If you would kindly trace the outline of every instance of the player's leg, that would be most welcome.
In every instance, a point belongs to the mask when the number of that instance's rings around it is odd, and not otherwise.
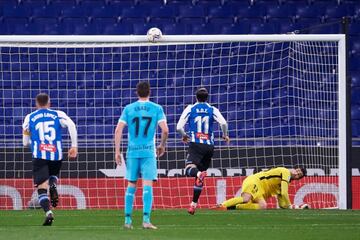
[[[126,165],[126,179],[128,180],[128,184],[127,188],[125,192],[125,209],[124,207],[125,221],[124,228],[131,229],[132,227],[132,219],[133,205],[135,196],[136,188],[136,183],[139,176],[139,159],[137,158],[127,158]]]
[[[45,221],[44,221],[43,225],[46,226],[50,226],[54,220],[52,211],[50,209],[50,203],[47,192],[48,186],[49,171],[48,164],[49,161],[41,159],[33,159],[33,173],[34,183],[37,188],[38,194],[38,200],[41,207],[44,211],[46,215]]]
[[[53,207],[56,207],[58,203],[59,199],[57,188],[58,176],[59,175],[62,163],[62,161],[49,161],[49,176],[50,176],[48,181],[49,183],[49,188],[51,203]]]
[[[222,207],[228,209],[235,209],[236,206],[240,204],[245,204],[251,202],[252,196],[251,194],[246,192],[242,192],[241,195],[242,196],[232,198],[225,201],[221,204],[220,208]]]
[[[185,175],[189,177],[193,177],[196,178],[201,176],[201,172],[198,168],[198,166],[201,162],[201,160],[203,157],[203,156],[199,150],[199,148],[201,147],[197,146],[201,144],[191,143],[189,143],[188,154],[187,159],[185,163],[186,164],[185,169]]]
[[[262,198],[263,199],[258,199],[253,201],[247,202],[249,203],[240,204],[236,205],[236,209],[239,210],[254,210],[265,209],[267,208],[267,204],[265,200]]]
[[[158,228],[151,224],[151,213],[153,201],[153,182],[157,180],[157,170],[156,159],[154,158],[143,158],[140,163],[141,173],[143,181],[143,228],[148,229],[156,229]]]
[[[253,206],[250,204],[251,202],[255,202],[254,200],[263,198],[263,191],[258,179],[257,178],[253,176],[248,176],[244,181],[242,185],[242,192],[240,197],[236,197],[228,200],[226,201],[221,204],[220,208],[235,209],[237,205],[239,205],[250,203],[247,206]]]
[[[186,162],[184,163],[186,164],[185,169],[185,175],[189,177],[194,177],[195,180],[193,190],[193,199],[188,210],[188,213],[194,215],[197,204],[197,201],[200,195],[202,188],[202,183],[206,174],[206,172],[202,173],[199,169],[201,162],[203,156],[200,150],[200,144],[194,143],[189,143],[188,153]]]
[[[209,168],[211,160],[213,155],[214,147],[209,145],[203,144],[199,144],[197,147],[197,153],[200,158],[201,155],[201,158],[200,163],[197,163],[197,166],[201,174],[195,178],[195,181],[193,189],[193,197],[192,202],[188,211],[189,214],[193,215],[195,212],[200,195],[204,186],[204,180],[206,176],[206,170]]]

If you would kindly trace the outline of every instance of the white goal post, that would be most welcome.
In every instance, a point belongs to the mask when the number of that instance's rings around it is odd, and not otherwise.
[[[314,169],[312,176],[320,182],[331,185],[336,179],[338,188],[337,202],[327,196],[307,197],[318,208],[332,207],[347,209],[347,170],[346,67],[346,48],[345,35],[340,34],[308,35],[279,35],[164,35],[157,43],[150,43],[145,36],[115,36],[111,35],[95,36],[64,36],[46,35],[0,36],[0,73],[2,106],[0,105],[0,156],[0,187],[18,190],[25,208],[31,194],[30,173],[28,149],[21,150],[21,139],[18,130],[22,118],[32,110],[35,92],[49,92],[55,106],[72,117],[80,130],[79,148],[84,161],[79,163],[68,163],[62,168],[64,185],[74,185],[84,192],[87,207],[103,208],[115,208],[110,198],[121,199],[125,185],[112,177],[124,176],[115,166],[109,149],[113,147],[111,126],[115,127],[116,120],[125,105],[134,100],[134,84],[140,80],[150,80],[153,99],[163,105],[169,122],[175,125],[181,111],[193,101],[193,90],[201,86],[210,87],[210,104],[219,105],[230,124],[230,135],[234,140],[231,146],[226,146],[218,140],[215,146],[220,150],[214,161],[215,168],[209,170],[214,176],[214,182],[209,176],[209,189],[200,199],[200,205],[209,206],[237,192],[233,189],[239,189],[237,177],[247,175],[253,170],[270,168],[279,165],[290,167],[296,163],[315,169],[325,167],[328,179]],[[181,170],[186,150],[174,131],[170,136],[169,151],[159,162],[159,175],[167,175],[168,181],[160,180],[155,195],[155,207],[161,208],[176,207],[186,207],[190,201],[192,180],[183,178]],[[0,196],[0,201],[6,210],[12,203],[5,194]],[[61,202],[65,208],[73,206],[72,200]],[[233,168],[238,175],[221,175]],[[222,184],[234,184],[229,188],[221,188]],[[316,97],[321,97],[312,103],[307,102]],[[120,208],[123,200],[115,200]],[[112,110],[106,110],[106,104],[110,105]],[[114,172],[103,175],[113,168]],[[100,183],[91,183],[98,178]],[[97,169],[105,169],[100,174]],[[268,150],[275,155],[270,157]],[[178,201],[170,198],[177,197]],[[172,78],[171,84],[167,81]]]

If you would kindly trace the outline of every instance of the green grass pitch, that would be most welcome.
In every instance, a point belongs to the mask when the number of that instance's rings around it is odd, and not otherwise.
[[[256,211],[220,211],[200,210],[193,216],[188,215],[185,210],[155,210],[152,215],[152,222],[160,228],[156,230],[142,230],[141,225],[141,211],[135,211],[134,216],[134,230],[122,230],[123,218],[122,210],[55,210],[55,220],[52,227],[40,227],[44,216],[41,210],[27,210],[25,211],[0,211],[0,239],[25,239],[29,240],[54,239],[84,239],[88,240],[97,239],[103,240],[114,239],[193,239],[266,239],[286,240],[309,239],[341,239],[345,240],[360,239],[360,211],[320,210],[278,210]]]

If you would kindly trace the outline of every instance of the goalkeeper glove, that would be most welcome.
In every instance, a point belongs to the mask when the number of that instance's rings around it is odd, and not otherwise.
[[[309,209],[309,205],[308,204],[304,204],[298,205],[292,204],[287,208],[292,209]]]

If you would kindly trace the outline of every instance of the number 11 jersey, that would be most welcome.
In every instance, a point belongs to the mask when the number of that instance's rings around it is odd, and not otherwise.
[[[155,136],[158,124],[162,121],[167,121],[162,107],[154,102],[148,101],[140,101],[140,100],[126,106],[123,111],[121,116],[118,122],[122,122],[128,126],[128,137],[127,158],[141,158],[156,157],[155,140]]]
[[[188,105],[184,110],[179,120],[177,128],[183,128],[187,122],[189,124],[190,138],[190,142],[201,143],[203,144],[214,145],[213,122],[216,121],[220,124],[226,124],[226,121],[220,112],[217,108],[205,102],[198,102],[192,105]]]

